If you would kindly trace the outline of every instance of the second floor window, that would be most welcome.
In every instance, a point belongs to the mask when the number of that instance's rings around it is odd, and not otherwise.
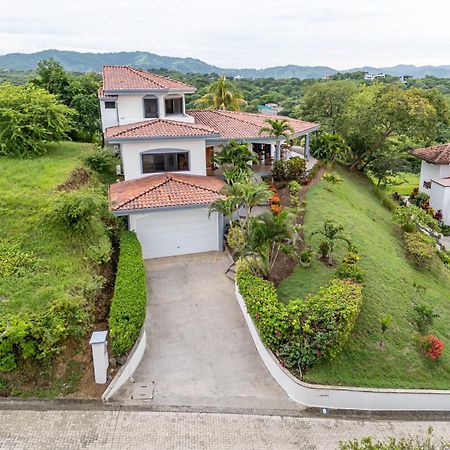
[[[144,98],[144,117],[147,118],[158,118],[158,102],[156,98]]]
[[[183,114],[183,107],[182,100],[181,96],[176,98],[171,98],[165,99],[165,103],[166,115],[177,114]]]
[[[142,167],[143,173],[173,172],[178,171],[189,171],[189,156],[188,152],[172,152],[168,153],[160,153],[142,154]]]

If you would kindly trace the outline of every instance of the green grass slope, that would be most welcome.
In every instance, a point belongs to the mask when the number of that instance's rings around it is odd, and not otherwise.
[[[450,282],[448,272],[438,260],[431,269],[423,272],[417,271],[405,258],[400,233],[391,220],[391,213],[383,207],[373,193],[370,181],[340,169],[339,174],[345,181],[332,187],[333,193],[325,189],[325,183],[320,183],[308,192],[305,220],[306,238],[323,223],[324,219],[330,218],[343,225],[351,234],[352,239],[359,248],[361,256],[361,268],[367,273],[362,311],[353,333],[342,353],[334,359],[311,368],[305,375],[305,381],[353,386],[450,389]],[[441,358],[434,361],[427,359],[419,352],[416,339],[418,335],[414,323],[412,301],[415,291],[413,283],[419,283],[427,289],[421,300],[430,304],[439,315],[430,331],[445,341],[446,347]],[[279,286],[280,297],[284,299],[302,297],[313,292],[321,285],[325,285],[332,276],[332,270],[321,266],[317,260],[310,269],[299,268]],[[386,314],[392,314],[393,320],[385,336],[385,347],[379,345],[381,335],[378,319]]]
[[[47,155],[38,158],[25,160],[0,157],[1,176],[0,181],[0,208],[1,212],[0,229],[0,241],[18,244],[21,250],[32,254],[38,259],[34,268],[19,276],[0,277],[0,314],[31,311],[68,292],[76,292],[78,286],[84,285],[92,276],[82,258],[80,248],[56,230],[47,219],[46,211],[57,194],[56,187],[65,181],[73,170],[81,164],[80,155],[93,146],[88,144],[72,143],[51,144]]]

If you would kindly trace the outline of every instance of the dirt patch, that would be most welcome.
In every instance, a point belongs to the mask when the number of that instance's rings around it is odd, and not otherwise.
[[[286,278],[291,274],[298,263],[287,255],[281,254],[278,257],[269,277],[269,280],[273,282],[277,286]],[[323,174],[326,170],[325,168],[320,168],[317,172],[309,184],[303,185],[299,195],[300,202],[304,200],[307,192],[320,181]],[[281,206],[289,206],[289,195],[287,187],[280,185],[278,191],[281,201]],[[305,250],[304,233],[303,229],[300,233],[300,237],[297,248],[299,253]],[[296,222],[298,224],[303,225],[304,221],[305,209],[298,215]]]
[[[90,174],[84,167],[79,167],[72,171],[66,181],[58,186],[57,187],[57,191],[65,191],[67,192],[72,190],[76,190],[89,183],[90,178]]]

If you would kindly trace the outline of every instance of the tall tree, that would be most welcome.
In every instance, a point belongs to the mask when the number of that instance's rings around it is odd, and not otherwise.
[[[325,82],[317,82],[309,86],[305,91],[302,97],[299,105],[295,110],[296,115],[305,120],[320,122],[322,131],[333,133],[341,133],[343,128],[345,113],[350,99],[358,90],[358,86],[355,82],[349,81],[327,81]]]
[[[272,137],[275,137],[276,141],[275,161],[279,161],[281,157],[280,153],[281,138],[289,139],[294,132],[294,130],[287,119],[266,119],[265,121],[268,125],[261,128],[259,134],[266,134]]]
[[[71,109],[57,101],[56,97],[45,90],[30,84],[23,86],[14,86],[8,83],[1,83],[0,88],[0,154],[23,157],[30,157],[46,153],[46,143],[64,138],[70,126],[70,119],[73,113]]]
[[[209,86],[207,93],[200,98],[195,102],[195,106],[202,107],[206,107],[211,109],[239,111],[242,106],[246,105],[246,103],[241,92],[237,89],[235,85],[224,76],[220,76],[217,80]]]

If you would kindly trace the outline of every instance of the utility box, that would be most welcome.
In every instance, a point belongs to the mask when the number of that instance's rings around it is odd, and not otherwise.
[[[91,344],[92,350],[94,368],[95,382],[98,384],[105,384],[107,381],[107,371],[109,364],[108,352],[107,345],[107,331],[97,331],[93,332],[89,343]]]

